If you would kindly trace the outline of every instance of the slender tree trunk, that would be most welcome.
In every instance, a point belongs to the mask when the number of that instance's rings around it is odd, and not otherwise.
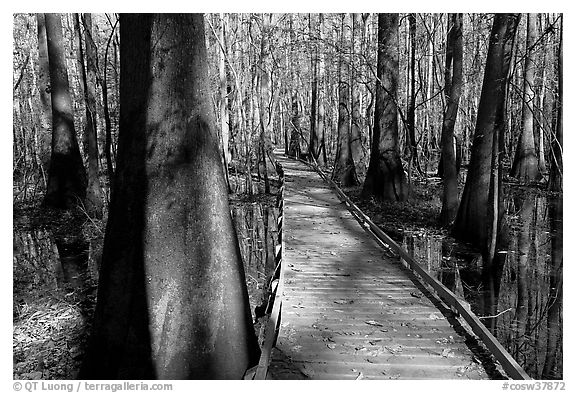
[[[338,182],[344,187],[349,187],[359,184],[356,171],[354,160],[352,153],[350,124],[349,119],[350,114],[349,103],[350,105],[349,94],[350,88],[348,80],[346,80],[344,72],[345,68],[342,54],[340,53],[338,63],[338,76],[339,80],[338,87],[338,132],[336,154],[334,167],[332,175],[332,179]],[[341,28],[340,47],[344,48],[346,41],[345,26],[344,22],[346,14],[342,14]]]
[[[406,150],[409,156],[409,160],[415,165],[417,170],[421,173],[422,172],[419,166],[416,135],[415,131],[416,127],[415,119],[416,85],[415,71],[416,61],[416,15],[413,13],[408,14],[409,32],[409,46],[410,50],[408,76],[409,81],[408,90],[408,105],[406,119]]]
[[[551,150],[551,166],[549,182],[548,186],[551,191],[563,191],[563,34],[562,30],[563,26],[563,22],[561,18],[560,31],[560,43],[558,51],[558,87],[557,110],[555,133],[552,137]]]
[[[519,137],[514,160],[511,171],[511,175],[521,181],[526,183],[537,181],[540,176],[538,169],[538,160],[534,135],[535,85],[536,52],[534,45],[537,38],[536,18],[537,14],[527,14],[526,51],[525,57],[523,93],[522,96],[522,129]]]
[[[269,36],[271,33],[272,23],[271,16],[262,15],[262,30],[260,53],[259,59],[258,86],[258,107],[260,130],[260,138],[259,147],[261,159],[260,164],[262,168],[264,179],[265,193],[270,193],[270,186],[266,161],[267,156],[272,150],[270,141],[271,127],[271,104],[272,100],[271,87],[272,67],[270,63],[270,49]]]
[[[229,119],[228,86],[226,68],[226,58],[225,27],[226,25],[225,14],[220,13],[220,26],[219,38],[221,46],[219,61],[220,95],[220,137],[222,149],[222,155],[224,170],[228,191],[231,191],[230,183],[228,175],[228,165],[230,162],[229,139],[230,132],[228,123]]]
[[[319,87],[317,95],[317,120],[316,131],[319,139],[318,154],[317,160],[320,165],[325,165],[327,162],[327,157],[325,141],[326,128],[325,125],[325,91],[326,87],[325,78],[325,59],[324,61],[325,53],[318,48],[318,77]],[[324,41],[324,15],[319,13],[319,26],[318,30],[319,38],[319,47]]]
[[[298,83],[295,70],[298,68],[298,57],[288,64],[290,64],[289,68],[291,85],[291,113],[290,117],[291,127],[289,127],[290,131],[290,138],[288,152],[288,156],[299,158],[301,154],[300,137],[301,130],[300,129],[300,121],[301,117],[297,87]],[[293,24],[293,14],[289,14],[289,32],[290,48],[294,51],[294,47],[296,39]]]
[[[494,170],[492,156],[498,152],[494,152],[494,134],[503,127],[497,121],[503,109],[507,79],[511,56],[511,48],[519,18],[519,14],[496,14],[490,38],[485,70],[469,167],[466,182],[454,227],[453,232],[459,239],[471,242],[480,248],[484,249],[488,243],[489,229],[492,225],[490,219],[486,213],[487,206],[492,203],[489,200],[490,186]]]
[[[397,100],[397,87],[399,75],[398,34],[398,14],[378,14],[378,42],[377,81],[374,128],[370,159],[368,170],[364,184],[362,193],[365,197],[372,196],[382,200],[403,201],[407,200],[408,188],[400,157],[398,141]]]
[[[244,273],[238,243],[231,219],[216,129],[210,103],[203,16],[199,14],[122,14],[120,23],[122,76],[120,129],[117,168],[105,239],[96,310],[91,341],[80,376],[89,379],[240,379],[248,368],[257,362],[259,352],[252,324]]]
[[[68,76],[62,34],[62,27],[60,14],[45,14],[45,19],[50,71],[52,114],[52,151],[45,202],[46,206],[61,208],[71,208],[84,201],[86,194],[86,175],[75,132],[73,111],[69,88]]]
[[[454,128],[456,121],[462,89],[463,61],[462,18],[462,14],[451,14],[449,23],[446,55],[445,76],[445,91],[447,104],[442,126],[442,156],[441,154],[443,190],[443,200],[440,220],[443,225],[450,225],[455,219],[458,207],[458,189],[457,185],[458,175],[458,170],[456,160],[456,153],[454,143]]]
[[[351,16],[352,31],[351,38],[351,51],[349,63],[350,91],[350,116],[351,154],[354,161],[357,165],[357,170],[364,171],[362,164],[364,161],[364,155],[362,143],[362,123],[360,105],[360,85],[358,81],[359,67],[359,62],[356,48],[359,48],[359,35],[361,13],[353,13]]]
[[[310,161],[312,157],[317,160],[319,153],[319,137],[317,128],[318,124],[317,110],[318,108],[318,57],[317,22],[314,14],[310,13],[309,15],[309,29],[311,58],[311,96],[310,119],[310,137],[308,153]]]
[[[99,159],[97,139],[97,115],[94,84],[95,82],[95,69],[91,66],[90,73],[90,82],[88,78],[87,68],[84,64],[84,53],[80,31],[80,23],[79,16],[76,12],[74,16],[75,29],[78,34],[78,47],[80,72],[83,85],[86,116],[84,136],[88,168],[87,173],[87,184],[85,208],[87,213],[90,217],[101,218],[103,213],[103,208],[102,195],[99,178]],[[86,31],[85,34],[87,43],[90,32]],[[94,48],[92,47],[91,59],[94,59]],[[90,22],[86,24],[91,26],[91,18]],[[89,49],[87,44],[87,54]]]

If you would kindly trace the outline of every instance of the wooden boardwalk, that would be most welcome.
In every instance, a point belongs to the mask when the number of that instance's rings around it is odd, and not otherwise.
[[[447,309],[426,291],[396,257],[390,255],[366,232],[317,173],[303,163],[278,156],[285,172],[284,211],[283,290],[279,333],[268,371],[268,379],[488,379],[488,374],[465,342],[469,337]]]

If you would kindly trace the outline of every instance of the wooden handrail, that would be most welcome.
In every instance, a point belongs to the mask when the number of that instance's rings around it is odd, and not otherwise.
[[[360,224],[369,229],[373,236],[398,254],[419,277],[420,281],[432,288],[446,304],[464,318],[473,331],[501,364],[504,370],[510,378],[521,380],[527,380],[531,378],[494,336],[475,314],[470,310],[467,304],[457,298],[455,294],[434,277],[418,263],[400,246],[365,215],[339,187],[334,181],[326,176],[320,169],[316,162],[312,163],[300,160],[314,169],[337,193],[340,198],[346,205],[349,211],[351,211]]]
[[[284,240],[282,235],[283,229],[283,216],[284,182],[284,172],[280,164],[277,163],[276,170],[279,176],[280,184],[277,206],[279,208],[278,227],[279,250],[275,251],[277,262],[276,269],[271,281],[270,286],[274,291],[274,280],[278,279],[274,294],[272,309],[264,330],[264,340],[261,351],[261,355],[253,377],[254,380],[264,380],[266,379],[271,358],[272,349],[275,344],[278,332],[281,316],[282,299],[284,284],[284,270],[282,260],[282,252],[284,249]],[[278,273],[278,278],[275,277]]]

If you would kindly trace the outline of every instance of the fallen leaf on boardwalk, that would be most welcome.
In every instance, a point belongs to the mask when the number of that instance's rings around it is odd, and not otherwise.
[[[334,301],[334,303],[342,305],[349,304],[355,303],[354,302],[353,300],[349,300],[341,299],[343,300],[338,300]]]
[[[382,326],[385,326],[380,323],[376,321],[372,320],[365,321],[366,324],[373,326],[384,327]]]
[[[398,344],[394,344],[396,345],[388,346],[383,347],[389,351],[389,352],[393,354],[402,352],[403,350],[402,346]]]
[[[364,379],[364,376],[362,372],[360,372],[356,378],[355,379],[355,380],[359,380]]]
[[[436,320],[444,319],[444,318],[439,316],[436,314],[430,314],[429,317],[429,319]]]
[[[411,292],[410,295],[417,298],[422,298],[423,294],[415,292]]]
[[[382,339],[378,339],[374,340],[370,340],[369,343],[372,345],[377,345],[380,341],[381,343]]]
[[[330,255],[335,255],[333,256],[337,255],[334,251],[330,251]]]
[[[326,344],[326,345],[329,349],[334,350],[336,347],[336,345],[334,344]]]
[[[450,349],[447,348],[443,350],[441,354],[442,356],[447,358],[452,357],[456,356],[455,355]]]

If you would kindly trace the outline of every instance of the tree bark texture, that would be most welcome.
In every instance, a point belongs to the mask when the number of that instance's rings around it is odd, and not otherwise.
[[[58,208],[71,208],[84,202],[86,194],[86,174],[79,148],[74,126],[74,119],[66,64],[65,51],[62,35],[62,27],[60,14],[45,14],[45,19],[51,88],[52,120],[52,148],[46,195],[45,196],[45,205]]]
[[[397,102],[397,87],[399,75],[398,32],[398,14],[378,14],[378,42],[377,81],[373,140],[369,165],[362,192],[364,196],[372,196],[378,199],[394,201],[403,201],[407,200],[408,188],[405,175],[400,158],[398,139]]]
[[[338,124],[336,153],[332,179],[344,187],[349,187],[359,184],[356,172],[356,169],[352,152],[350,122],[350,86],[345,74],[345,65],[342,55],[340,53],[338,67],[338,76],[339,80],[338,87]],[[342,15],[341,29],[340,46],[344,47],[346,41],[345,26],[344,22],[345,16]]]
[[[516,149],[515,155],[511,171],[511,175],[522,182],[527,183],[535,181],[539,179],[538,162],[534,132],[534,115],[535,107],[534,103],[536,98],[535,88],[536,52],[534,45],[537,38],[536,14],[527,14],[526,50],[524,68],[522,101],[522,126]]]
[[[563,24],[563,20],[560,29],[560,44],[558,50],[558,87],[557,112],[555,132],[552,137],[550,175],[548,187],[553,191],[563,191],[563,36],[562,32]]]
[[[462,14],[451,14],[448,30],[445,71],[445,91],[447,104],[442,125],[441,143],[442,147],[441,156],[443,191],[442,208],[440,216],[440,220],[443,225],[450,225],[455,219],[458,207],[458,189],[457,184],[458,176],[458,172],[454,139],[454,129],[457,117],[463,81],[463,52],[462,29]]]
[[[199,14],[122,14],[121,19],[121,109],[117,169],[105,241],[92,340],[81,374],[81,378],[135,379],[241,379],[246,369],[257,363],[259,352],[252,324],[244,273],[235,231],[232,224],[216,129],[210,104],[203,16]]]
[[[350,96],[350,118],[351,154],[353,159],[356,164],[357,169],[363,172],[365,167],[364,160],[364,150],[362,144],[362,124],[360,104],[361,100],[359,77],[360,64],[357,52],[360,47],[361,41],[361,13],[353,13],[351,16],[351,26],[352,30],[351,39],[351,56],[349,60]]]
[[[102,193],[99,178],[99,156],[97,140],[97,114],[95,92],[95,66],[92,64],[88,73],[88,67],[84,63],[84,58],[88,64],[93,62],[95,51],[94,45],[88,50],[91,35],[90,31],[85,30],[86,53],[85,56],[80,28],[80,19],[77,13],[74,16],[75,29],[78,36],[78,57],[82,82],[83,86],[85,110],[86,117],[84,127],[85,154],[87,157],[87,183],[85,207],[87,213],[90,217],[101,218],[103,213]],[[88,17],[88,22],[84,26],[91,26],[91,19],[90,14],[86,14]],[[87,60],[89,51],[92,62]]]
[[[36,14],[38,34],[38,86],[40,102],[39,115],[40,120],[39,141],[40,150],[39,155],[43,171],[48,172],[50,163],[51,147],[51,102],[50,81],[49,64],[46,33],[45,19],[43,13]]]
[[[493,160],[494,148],[498,149],[498,144],[493,143],[495,133],[503,129],[503,112],[506,87],[511,56],[511,49],[519,19],[519,14],[496,14],[491,32],[482,88],[468,172],[464,190],[453,230],[454,235],[465,241],[469,241],[478,247],[484,248],[488,245],[490,228],[493,227],[491,219],[487,213],[487,206],[492,203],[489,199],[490,187],[493,174],[498,168],[493,167]]]

